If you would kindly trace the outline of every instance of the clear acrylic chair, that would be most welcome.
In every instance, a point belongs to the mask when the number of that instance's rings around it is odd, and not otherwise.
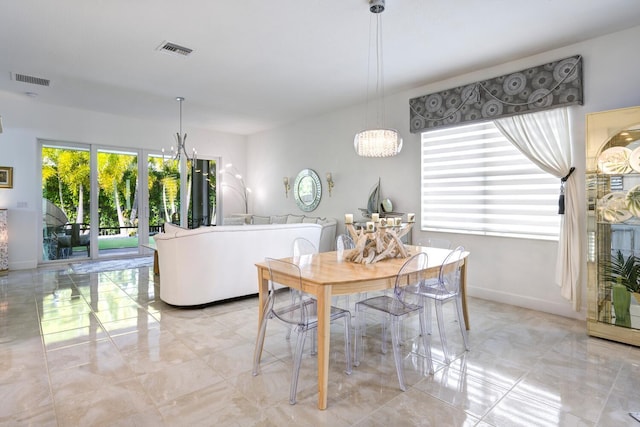
[[[294,262],[300,265],[306,263],[305,258],[314,254],[318,253],[318,250],[312,242],[307,239],[302,237],[294,239],[292,246],[292,254]],[[290,288],[290,294],[292,302],[302,297],[302,292],[294,288]],[[285,338],[289,339],[291,334],[291,328],[290,328]],[[312,354],[315,354],[315,343],[312,347]]]
[[[317,304],[314,299],[306,297],[298,298],[292,303],[287,292],[282,289],[276,290],[275,285],[279,283],[279,277],[294,277],[300,289],[302,284],[300,268],[296,264],[280,260],[265,258],[269,269],[269,292],[262,315],[262,321],[255,345],[253,369],[252,373],[254,376],[258,375],[260,360],[263,348],[268,320],[275,318],[288,325],[297,333],[297,338],[294,356],[289,400],[291,405],[296,403],[296,393],[298,380],[305,340],[309,330],[317,330]],[[346,374],[352,373],[350,332],[351,324],[351,315],[349,311],[331,306],[330,320],[344,319],[344,330]]]
[[[362,331],[365,324],[365,312],[363,308],[367,308],[366,313],[377,311],[386,315],[383,325],[389,317],[391,321],[391,328],[392,344],[397,374],[401,390],[406,391],[403,363],[403,359],[400,353],[400,327],[404,324],[400,320],[413,313],[417,313],[419,317],[420,329],[420,334],[425,351],[429,373],[433,373],[433,365],[424,309],[422,305],[411,303],[405,299],[405,288],[410,285],[419,283],[425,279],[428,258],[426,253],[421,252],[411,257],[403,264],[396,277],[393,295],[382,295],[362,300],[355,304],[355,311],[357,319],[355,330],[355,356],[354,365],[359,366],[363,346]],[[384,331],[383,333],[383,351],[385,347]]]
[[[339,255],[341,255],[346,250],[352,249],[355,248],[355,244],[352,238],[347,234],[341,234],[337,236],[336,241],[336,249]]]
[[[305,238],[299,237],[294,240],[292,246],[292,254],[294,261],[300,265],[306,263],[304,258],[312,255],[318,253],[318,250],[312,242]],[[292,299],[300,297],[301,291],[291,288],[290,291]],[[286,336],[289,338],[289,335]]]
[[[292,254],[294,258],[299,258],[303,256],[310,255],[318,253],[318,250],[314,244],[306,238],[299,237],[294,239],[292,247]]]
[[[425,308],[427,325],[429,335],[431,332],[431,300],[433,300],[436,310],[436,315],[445,362],[450,364],[451,358],[451,352],[447,343],[443,311],[443,304],[452,300],[455,304],[457,319],[461,333],[465,350],[469,350],[467,333],[462,308],[462,301],[460,291],[461,268],[463,260],[464,248],[460,246],[453,250],[444,260],[439,272],[438,280],[429,280],[414,284],[406,288],[406,292],[414,294],[420,297]]]

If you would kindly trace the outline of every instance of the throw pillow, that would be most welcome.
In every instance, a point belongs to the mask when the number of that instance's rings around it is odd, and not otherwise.
[[[243,218],[246,225],[247,224],[251,224],[252,215],[251,214],[247,214],[235,213],[236,214],[232,214],[228,217],[233,218]]]
[[[185,228],[181,227],[169,222],[165,222],[164,225],[164,232],[167,233],[177,233],[175,232],[186,230]]]
[[[315,224],[317,223],[319,218],[315,217],[307,217],[305,216],[302,221],[304,223],[311,223]]]
[[[273,215],[269,218],[271,219],[271,224],[286,224],[287,222],[287,215]]]
[[[245,218],[243,217],[225,217],[223,221],[223,225],[245,225]]]
[[[289,224],[298,223],[302,223],[303,221],[304,215],[295,215],[289,214],[287,217],[286,223]]]
[[[269,217],[253,215],[252,220],[252,224],[257,225],[261,225],[270,224],[270,219]]]

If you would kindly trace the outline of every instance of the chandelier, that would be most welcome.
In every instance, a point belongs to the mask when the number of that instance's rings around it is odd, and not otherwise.
[[[197,151],[193,147],[191,156],[187,153],[186,146],[186,142],[187,134],[182,132],[182,104],[185,99],[184,97],[176,97],[176,100],[179,101],[179,131],[180,132],[176,133],[177,147],[171,146],[171,155],[174,160],[180,160],[183,155],[186,160],[191,161],[194,166],[197,159]],[[164,147],[162,151],[164,158]]]
[[[368,157],[389,157],[397,155],[402,150],[402,139],[396,129],[389,129],[384,127],[384,88],[382,48],[382,25],[381,14],[385,9],[385,0],[369,0],[369,11],[375,15],[376,20],[375,37],[376,71],[376,123],[375,127],[358,132],[355,136],[354,141],[354,149],[359,156]],[[369,90],[369,81],[367,84],[367,102],[366,109],[368,114],[369,106],[368,92]]]

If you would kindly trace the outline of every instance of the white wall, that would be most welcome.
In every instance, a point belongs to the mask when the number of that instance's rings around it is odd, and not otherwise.
[[[640,105],[640,57],[635,54],[637,42],[640,38],[640,26],[631,29],[552,51],[427,85],[389,97],[386,101],[387,113],[385,126],[397,128],[404,137],[404,148],[399,156],[387,159],[360,159],[354,152],[352,143],[354,134],[363,127],[364,109],[360,106],[301,121],[278,129],[249,136],[247,164],[249,171],[249,185],[254,188],[255,214],[299,212],[291,194],[285,199],[282,177],[289,176],[292,180],[302,168],[311,168],[319,173],[326,189],[325,172],[332,172],[336,184],[331,198],[325,193],[314,215],[334,217],[343,222],[344,213],[351,212],[359,216],[358,207],[365,207],[369,191],[380,177],[383,196],[391,198],[397,211],[418,213],[420,209],[420,136],[409,134],[409,99],[418,96],[505,74],[577,54],[583,55],[585,105],[572,108],[572,133],[576,147],[574,161],[582,188],[579,205],[584,207],[585,113]],[[468,283],[468,294],[572,317],[585,318],[586,301],[583,297],[581,313],[574,312],[570,303],[559,296],[559,288],[554,282],[557,242],[452,234],[442,236],[464,246],[471,252]],[[415,231],[413,237],[414,243],[426,238],[426,233]],[[583,274],[581,290],[584,297],[586,288],[586,274]],[[583,271],[587,270],[583,255]],[[581,229],[585,230],[583,215]]]
[[[112,115],[50,105],[22,95],[0,92],[0,113],[3,118],[4,131],[0,136],[0,166],[12,166],[14,170],[14,189],[0,189],[0,207],[9,209],[9,269],[35,268],[41,259],[41,226],[39,222],[41,205],[41,185],[38,181],[40,174],[38,168],[38,139],[99,144],[113,146],[142,148],[153,150],[167,149],[175,143],[176,123],[153,122]],[[188,128],[188,148],[196,147],[200,158],[222,157],[223,163],[232,162],[244,173],[246,154],[246,137]],[[243,209],[237,199],[224,195],[222,202],[226,211],[236,211]]]

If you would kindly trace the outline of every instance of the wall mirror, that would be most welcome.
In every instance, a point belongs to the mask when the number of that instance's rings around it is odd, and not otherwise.
[[[296,177],[293,190],[296,203],[300,209],[307,212],[312,211],[318,206],[322,195],[322,190],[321,181],[317,173],[311,169],[303,169]]]

